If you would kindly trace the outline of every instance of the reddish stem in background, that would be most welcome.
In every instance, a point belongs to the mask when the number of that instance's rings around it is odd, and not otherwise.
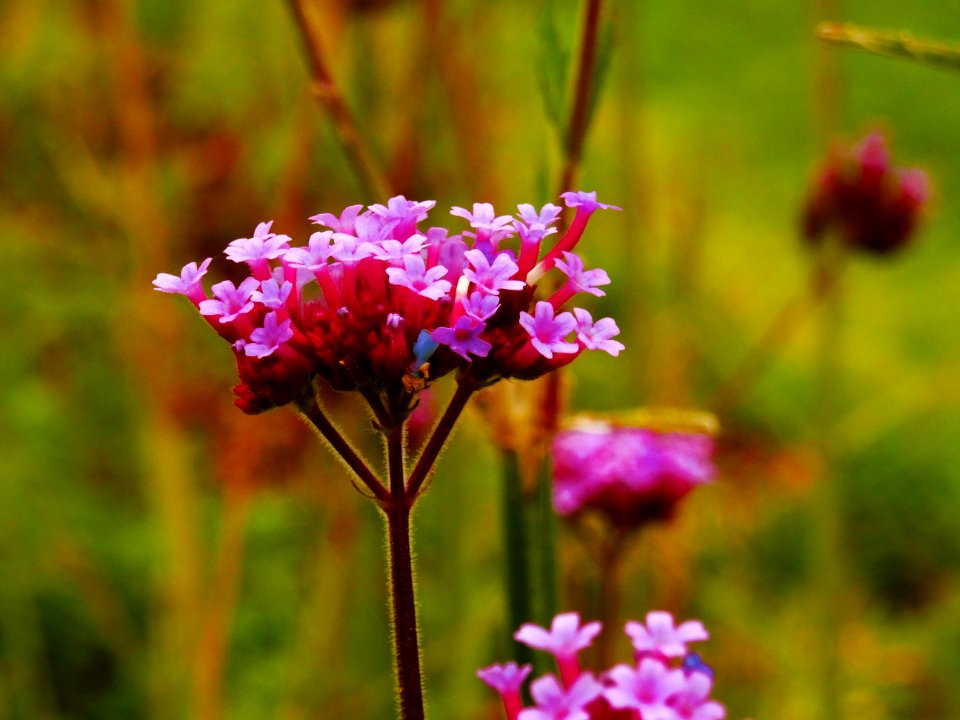
[[[557,193],[572,189],[579,167],[588,124],[589,102],[596,61],[600,20],[603,0],[587,0],[586,14],[581,41],[576,82],[569,124],[565,141],[565,162],[560,177],[560,186]]]
[[[370,491],[381,506],[385,506],[390,500],[390,495],[368,464],[358,453],[327,417],[319,405],[311,389],[301,398],[297,402],[298,408],[316,430],[332,447],[336,455],[340,457],[359,479]]]
[[[295,21],[306,49],[310,72],[313,79],[313,93],[317,101],[330,117],[339,140],[367,195],[376,198],[388,198],[392,193],[385,174],[370,149],[371,145],[364,139],[356,121],[329,69],[316,32],[307,15],[303,0],[288,0]]]

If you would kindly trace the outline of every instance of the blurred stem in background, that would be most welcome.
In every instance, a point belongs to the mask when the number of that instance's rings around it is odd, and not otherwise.
[[[622,591],[621,582],[621,571],[628,548],[635,531],[622,527],[615,527],[610,530],[596,547],[598,552],[597,565],[599,572],[598,618],[607,630],[598,637],[596,649],[598,667],[607,667],[613,665],[612,644],[618,636],[612,630],[619,627]]]
[[[502,483],[502,507],[503,547],[506,558],[505,571],[508,617],[507,627],[510,632],[533,619],[534,591],[531,581],[531,566],[529,530],[525,516],[528,504],[524,497],[522,469],[520,453],[512,447],[501,447],[500,452]],[[514,641],[512,645],[512,655],[520,665],[533,662],[534,656],[532,650],[525,644]]]
[[[843,678],[839,652],[840,634],[842,629],[843,563],[838,477],[836,473],[835,443],[831,433],[838,415],[838,395],[843,385],[841,353],[842,313],[841,278],[846,258],[845,247],[839,232],[829,233],[815,257],[815,285],[821,297],[819,366],[815,399],[814,419],[823,471],[813,490],[813,511],[815,516],[814,591],[819,593],[813,604],[819,611],[819,630],[822,657],[818,668],[821,694],[821,717],[825,720],[839,720],[842,715]],[[816,65],[814,79],[814,100],[817,140],[825,148],[838,130],[842,111],[841,76],[836,56],[832,49],[821,43],[816,46]],[[815,25],[841,13],[841,0],[814,0]]]
[[[797,294],[785,301],[756,343],[750,347],[734,370],[716,388],[706,406],[720,418],[728,418],[738,407],[755,384],[762,376],[774,354],[783,350],[790,341],[825,299],[829,281],[823,277],[823,268],[813,265],[809,278]]]
[[[508,633],[533,619],[547,627],[559,608],[556,540],[557,522],[552,500],[548,446],[558,428],[564,392],[562,371],[554,371],[540,382],[531,384],[525,391],[534,398],[536,406],[533,417],[521,419],[516,412],[510,417],[499,418],[507,427],[502,431],[497,429],[498,421],[493,419],[495,441],[500,447],[503,548],[509,558],[504,568],[508,615]],[[558,173],[556,195],[575,188],[595,99],[598,49],[603,13],[603,0],[584,0],[574,75],[574,81],[568,116],[563,123],[561,166]],[[530,462],[525,464],[520,452],[510,439],[517,436],[524,421],[532,423],[533,431],[524,451]],[[530,649],[511,640],[515,658],[522,663],[531,660]],[[524,489],[523,470],[525,466],[532,468],[533,484],[529,491]],[[565,223],[563,217],[560,222],[561,234]]]
[[[219,720],[224,717],[224,674],[228,655],[230,631],[237,604],[242,574],[247,528],[253,497],[252,488],[225,484],[220,510],[221,515],[219,543],[214,561],[211,580],[203,602],[203,615],[200,623],[195,674],[196,716],[205,720]]]
[[[891,57],[902,58],[946,68],[952,70],[960,70],[960,44],[934,41],[916,37],[906,32],[862,28],[854,25],[830,21],[820,22],[817,31],[818,37],[831,44],[861,49],[870,52]]]
[[[292,14],[303,42],[313,83],[312,91],[317,101],[329,116],[337,137],[350,163],[355,170],[363,192],[369,198],[386,198],[392,195],[390,185],[368,139],[363,136],[358,124],[328,66],[311,11],[312,6],[304,0],[288,0]]]
[[[840,636],[843,628],[845,557],[842,535],[839,485],[842,479],[837,472],[836,444],[832,433],[838,414],[838,401],[843,384],[842,371],[842,352],[843,302],[841,284],[846,251],[836,232],[824,242],[816,260],[823,302],[821,306],[818,368],[816,380],[814,419],[816,438],[822,461],[823,472],[813,489],[813,508],[816,532],[814,536],[814,567],[817,581],[814,589],[818,594],[813,607],[818,609],[821,647],[820,672],[822,717],[826,720],[839,720],[842,716],[843,670],[840,659]]]
[[[197,631],[201,605],[201,557],[197,523],[198,499],[185,434],[168,404],[175,395],[176,373],[167,356],[154,348],[175,346],[176,331],[173,316],[154,307],[157,298],[143,292],[153,268],[166,266],[168,242],[172,233],[167,214],[160,205],[161,194],[157,177],[157,131],[144,45],[128,2],[114,0],[101,6],[97,14],[98,28],[110,53],[108,74],[114,86],[115,112],[120,144],[118,222],[126,241],[130,263],[129,282],[116,317],[115,341],[121,349],[131,378],[138,378],[139,438],[149,502],[153,503],[153,516],[159,518],[164,539],[164,559],[157,571],[149,629],[152,635],[147,712],[156,718],[180,716],[187,693],[189,669],[181,659],[194,656],[190,648]],[[202,703],[213,706],[220,700]]]

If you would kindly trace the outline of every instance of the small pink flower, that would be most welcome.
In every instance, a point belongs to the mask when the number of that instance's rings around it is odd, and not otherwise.
[[[253,330],[251,334],[251,342],[246,343],[243,348],[246,355],[251,357],[262,358],[272,355],[279,347],[292,338],[294,335],[289,318],[279,322],[277,312],[269,312],[264,319],[264,327]]]
[[[184,295],[197,305],[206,298],[201,282],[208,269],[212,259],[207,257],[198,268],[196,261],[183,266],[179,277],[168,273],[159,273],[153,282],[154,289],[161,292]]]
[[[697,620],[686,621],[675,627],[672,614],[662,611],[650,611],[646,617],[646,625],[630,620],[624,629],[632,641],[635,652],[639,655],[652,654],[672,658],[684,657],[687,653],[687,643],[707,640],[709,636],[702,623]]]
[[[330,213],[321,213],[308,218],[315,224],[330,228],[332,231],[350,234],[354,234],[354,224],[357,217],[363,209],[363,205],[357,204],[348,207],[344,209],[339,217]]]
[[[517,720],[518,715],[522,708],[520,689],[523,683],[532,670],[532,666],[528,664],[519,667],[515,662],[509,662],[504,665],[496,664],[477,671],[477,676],[489,686],[500,694],[508,720]]]
[[[333,231],[313,232],[308,241],[308,247],[295,247],[287,250],[283,257],[284,264],[294,268],[301,268],[314,272],[326,267],[335,250],[332,241]]]
[[[582,191],[570,191],[560,194],[568,208],[576,208],[580,211],[588,213],[592,213],[598,209],[604,209],[621,210],[621,208],[613,205],[602,203],[597,201],[597,195],[595,191],[588,192]]]
[[[586,707],[603,693],[603,687],[588,673],[580,676],[575,682],[565,689],[554,676],[548,675],[540,678],[531,684],[531,694],[536,704],[534,708],[523,709],[519,714],[519,720],[591,720]]]
[[[443,327],[434,330],[429,334],[435,342],[448,347],[454,352],[470,362],[470,354],[480,357],[485,357],[490,353],[491,344],[480,337],[486,327],[485,323],[469,315],[463,315],[456,322],[453,328]]]
[[[199,304],[199,312],[203,315],[217,316],[221,324],[229,323],[252,310],[254,306],[252,299],[253,292],[261,285],[256,278],[248,277],[238,287],[228,280],[216,284],[211,288],[215,299],[205,300]]]
[[[449,281],[442,279],[447,273],[447,268],[440,266],[436,266],[427,270],[423,258],[418,255],[405,255],[403,259],[403,268],[390,267],[386,269],[390,284],[406,287],[424,297],[436,300],[450,292],[451,285]]]
[[[686,675],[682,687],[668,700],[669,704],[680,720],[723,720],[726,715],[726,710],[723,705],[709,699],[713,682],[711,677],[701,672],[693,672]]]
[[[582,259],[577,255],[571,252],[563,251],[563,260],[555,260],[555,267],[568,276],[573,292],[584,292],[599,297],[604,296],[605,292],[599,290],[597,286],[610,284],[610,278],[604,270],[600,269],[586,270]]]
[[[682,670],[670,668],[660,660],[644,657],[636,668],[625,665],[619,665],[610,670],[607,675],[610,685],[605,689],[604,694],[611,707],[618,709],[633,709],[639,711],[644,720],[675,720],[675,715],[668,702],[672,696],[681,691],[685,684],[685,678]]]
[[[491,233],[498,233],[507,230],[512,226],[513,218],[509,216],[496,216],[493,205],[489,203],[474,203],[472,212],[460,207],[453,207],[450,211],[452,215],[466,219],[473,228]]]
[[[270,274],[267,262],[282,257],[289,248],[290,237],[271,232],[272,221],[259,223],[255,230],[253,237],[237,239],[229,244],[225,250],[227,258],[238,263],[243,262],[249,265],[254,275],[259,279],[266,279]]]
[[[518,267],[506,253],[500,253],[495,256],[492,264],[488,261],[487,257],[482,251],[474,249],[465,252],[464,255],[473,267],[465,269],[463,275],[480,290],[488,294],[498,295],[500,290],[521,290],[525,286],[523,281],[510,279],[518,272]]]
[[[531,343],[536,350],[546,358],[551,359],[555,353],[575,353],[579,349],[577,344],[568,342],[564,339],[575,329],[576,322],[570,312],[565,312],[555,316],[553,304],[541,300],[537,305],[533,316],[526,312],[521,312],[519,322],[531,337]]]
[[[576,327],[578,340],[588,349],[604,351],[615,357],[626,347],[620,342],[612,339],[621,332],[612,318],[603,318],[594,322],[590,313],[582,308],[575,308],[573,312],[576,318],[577,325]]]
[[[570,685],[579,675],[579,667],[577,663],[577,656],[580,651],[590,646],[603,627],[599,621],[594,621],[581,626],[579,613],[571,612],[556,615],[553,620],[549,631],[538,625],[529,623],[522,625],[514,635],[514,639],[531,647],[551,653],[557,661],[564,683]]]

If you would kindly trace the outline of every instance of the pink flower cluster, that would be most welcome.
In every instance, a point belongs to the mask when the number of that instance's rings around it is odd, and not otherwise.
[[[554,506],[559,514],[569,517],[589,508],[602,512],[613,524],[625,527],[635,527],[649,521],[669,519],[679,500],[699,485],[711,482],[716,474],[712,461],[713,441],[709,435],[690,432],[659,432],[645,428],[616,426],[604,421],[590,419],[581,421],[556,435],[552,447],[554,475]]]
[[[694,653],[687,651],[688,643],[706,640],[709,635],[700,621],[692,620],[676,625],[671,613],[656,611],[648,613],[645,623],[627,622],[625,629],[633,644],[634,660],[631,664],[619,664],[597,676],[580,668],[578,653],[588,647],[601,630],[599,621],[581,625],[578,613],[565,613],[555,617],[549,630],[533,624],[525,624],[515,633],[515,639],[535,649],[546,651],[555,657],[560,677],[549,674],[533,681],[529,689],[535,705],[523,707],[521,688],[532,669],[530,665],[519,666],[515,663],[497,664],[477,671],[478,677],[500,694],[507,720],[723,720],[726,714],[724,706],[710,699],[713,682],[712,670]]]
[[[853,248],[875,254],[887,254],[905,245],[914,232],[928,194],[928,182],[926,174],[920,170],[892,167],[882,134],[872,132],[853,148],[834,151],[818,173],[802,217],[803,233],[810,242],[819,242],[828,231],[836,229],[845,243]]]
[[[415,405],[415,395],[433,379],[457,369],[478,387],[506,377],[532,379],[572,361],[585,349],[599,349],[616,356],[624,346],[613,338],[620,332],[612,318],[596,320],[582,307],[565,312],[561,307],[576,294],[605,295],[599,287],[610,282],[604,270],[587,270],[574,250],[592,214],[599,209],[619,209],[596,201],[596,193],[568,192],[562,198],[576,212],[569,228],[550,251],[541,253],[544,239],[555,233],[562,208],[549,203],[539,210],[528,204],[519,205],[517,216],[497,216],[492,205],[478,202],[471,211],[457,206],[450,213],[468,221],[471,229],[455,236],[441,227],[419,228],[436,202],[416,202],[397,195],[384,205],[350,206],[338,215],[322,213],[310,219],[324,229],[312,233],[306,246],[293,246],[291,237],[273,232],[271,223],[260,223],[251,237],[235,240],[224,250],[228,259],[248,266],[250,274],[235,285],[230,279],[213,285],[209,296],[201,283],[212,260],[186,265],[178,276],[161,272],[153,283],[158,291],[185,295],[234,350],[241,382],[235,389],[238,407],[251,414],[291,402],[318,376],[334,388],[378,395],[395,419],[402,420]],[[548,299],[535,298],[537,281],[555,267],[567,278]]]

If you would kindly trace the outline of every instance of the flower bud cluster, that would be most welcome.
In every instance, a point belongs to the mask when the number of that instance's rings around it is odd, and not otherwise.
[[[620,426],[599,419],[582,419],[557,434],[552,445],[554,477],[553,503],[561,516],[572,516],[590,509],[598,511],[617,527],[634,528],[647,522],[669,519],[681,499],[697,486],[711,482],[716,472],[712,460],[714,443],[710,435],[697,432],[661,432],[641,427]]]
[[[587,270],[574,250],[591,215],[598,209],[619,209],[596,201],[596,193],[564,192],[565,204],[576,211],[569,228],[550,251],[541,253],[544,238],[556,233],[561,207],[549,203],[539,210],[528,204],[519,205],[517,216],[497,216],[491,204],[475,203],[472,210],[456,207],[450,213],[468,221],[471,229],[455,236],[442,227],[419,228],[436,202],[415,202],[398,195],[383,205],[347,207],[339,216],[323,212],[310,219],[323,229],[313,233],[305,246],[293,246],[290,237],[273,232],[271,223],[260,223],[251,238],[236,239],[224,251],[229,260],[247,265],[251,274],[236,285],[228,280],[213,285],[209,295],[201,283],[212,259],[186,265],[178,276],[161,272],[153,283],[158,291],[185,295],[234,350],[241,382],[235,389],[237,406],[250,415],[291,402],[318,377],[336,389],[378,396],[393,421],[402,421],[416,404],[416,395],[434,379],[454,370],[477,387],[510,377],[532,379],[568,363],[586,349],[599,349],[616,356],[624,346],[613,338],[620,332],[612,318],[594,319],[584,308],[561,309],[575,294],[604,295],[598,287],[610,282],[604,270]],[[537,282],[554,267],[568,279],[547,299],[536,298]]]
[[[834,150],[818,173],[802,215],[802,231],[806,239],[814,244],[820,242],[829,231],[836,230],[845,244],[856,250],[878,255],[888,254],[904,246],[913,235],[928,195],[928,179],[922,170],[892,167],[882,134],[868,134],[855,148]]]
[[[702,622],[691,620],[676,626],[670,612],[655,611],[647,614],[645,624],[630,620],[624,628],[633,645],[633,663],[617,665],[597,675],[581,669],[578,654],[589,646],[602,629],[599,621],[581,625],[578,613],[565,613],[555,616],[550,629],[526,623],[515,634],[514,638],[530,647],[553,654],[560,676],[549,674],[532,681],[529,690],[535,705],[524,708],[521,687],[532,670],[531,665],[497,664],[477,671],[478,677],[500,694],[507,720],[723,720],[726,714],[724,706],[710,698],[713,684],[713,672],[696,654],[687,650],[688,643],[709,639]]]

